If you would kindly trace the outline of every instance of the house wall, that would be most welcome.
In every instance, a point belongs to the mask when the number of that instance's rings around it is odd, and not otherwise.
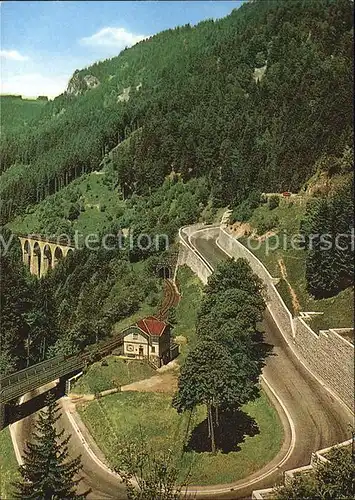
[[[150,355],[153,356],[158,357],[160,356],[160,352],[159,339],[157,340],[152,340],[151,345],[151,347],[154,347],[155,351],[156,352],[152,352],[152,349],[150,349]]]
[[[129,332],[124,338],[124,348],[123,353],[128,356],[131,355],[139,356],[139,347],[142,346],[143,348],[143,356],[149,356],[148,342],[147,338],[142,334],[138,328],[132,328]],[[133,350],[129,350],[129,346],[133,346]],[[136,333],[137,338],[134,337]]]
[[[142,332],[137,326],[133,326],[126,329],[123,344],[123,354],[130,357],[134,356],[139,357],[139,347],[143,346],[143,356],[149,359],[155,358],[162,359],[166,362],[170,360],[170,328],[167,327],[163,335],[149,337]],[[133,350],[129,350],[129,346],[133,346]],[[155,352],[151,352],[153,347]]]

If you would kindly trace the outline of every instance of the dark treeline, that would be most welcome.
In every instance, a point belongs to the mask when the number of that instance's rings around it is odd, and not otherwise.
[[[11,233],[3,227],[0,233],[1,240],[6,243],[10,241],[10,247],[6,253],[1,248],[0,257],[0,322],[1,326],[0,345],[0,374],[3,375],[28,366],[34,362],[43,360],[45,356],[46,344],[52,338],[56,338],[57,328],[55,317],[55,308],[53,302],[53,296],[46,282],[31,276],[23,264],[20,245],[16,238],[11,238]]]
[[[196,27],[185,26],[164,32],[123,51],[119,56],[75,73],[69,85],[70,91],[43,105],[42,115],[27,126],[5,133],[1,141],[2,196],[1,215],[3,223],[64,186],[83,173],[98,168],[106,153],[137,130],[125,155],[115,155],[117,181],[128,197],[133,193],[141,194],[158,187],[172,170],[181,173],[184,180],[205,175],[216,204],[238,204],[253,188],[262,191],[295,190],[314,172],[314,164],[321,154],[340,154],[351,140],[352,120],[351,98],[352,80],[352,5],[351,0],[294,0],[286,1],[264,0],[245,4],[223,20],[202,22]],[[101,82],[97,87],[87,91],[87,75]]]
[[[59,262],[57,266],[40,280],[30,275],[28,270],[22,263],[21,249],[16,237],[12,237],[12,244],[7,252],[0,252],[0,282],[1,296],[0,319],[1,328],[0,343],[0,374],[9,373],[58,354],[74,354],[110,336],[116,323],[136,312],[144,304],[157,310],[162,297],[162,285],[156,274],[156,265],[174,250],[174,239],[179,227],[194,222],[207,203],[208,191],[204,179],[194,179],[185,184],[175,176],[168,180],[149,197],[132,197],[127,203],[126,213],[110,227],[104,229],[99,238],[107,233],[117,234],[121,227],[130,227],[130,233],[119,248],[120,240],[107,241],[108,245],[117,248],[105,249],[99,242],[96,249],[83,248]],[[137,238],[141,234],[151,235],[152,245],[146,248],[146,242],[139,246]],[[6,245],[12,235],[7,228],[1,228],[0,236]],[[158,235],[165,235],[167,239],[153,239]]]
[[[316,198],[310,202],[301,225],[302,230],[305,236],[305,247],[307,252],[306,263],[306,277],[308,291],[317,299],[333,296],[352,285],[354,280],[354,198],[353,185],[348,184],[329,197]]]

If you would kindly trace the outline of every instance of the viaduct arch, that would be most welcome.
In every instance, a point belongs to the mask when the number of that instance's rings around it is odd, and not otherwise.
[[[48,270],[55,267],[61,259],[65,257],[69,254],[74,251],[74,247],[51,240],[47,240],[35,235],[23,235],[18,236],[21,246],[23,259],[23,263],[30,269],[30,273],[40,278],[46,274]]]

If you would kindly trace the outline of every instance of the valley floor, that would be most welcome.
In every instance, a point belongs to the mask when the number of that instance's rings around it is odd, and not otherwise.
[[[107,366],[101,366],[101,362],[92,366],[72,390],[76,393],[93,393],[99,390],[111,389],[116,385],[124,386],[120,392],[89,401],[78,400],[77,410],[85,425],[111,466],[115,465],[117,447],[121,442],[145,438],[154,451],[162,451],[169,448],[174,450],[174,456],[178,457],[182,481],[189,472],[189,483],[202,485],[221,484],[234,482],[251,474],[272,460],[280,450],[283,440],[283,429],[277,413],[263,392],[257,400],[244,406],[237,414],[221,419],[217,437],[220,450],[216,455],[209,454],[209,440],[207,434],[206,414],[204,407],[199,407],[195,412],[178,415],[171,405],[173,395],[177,386],[178,368],[195,342],[195,320],[202,294],[201,283],[189,269],[183,267],[179,269],[177,279],[182,297],[176,309],[177,322],[174,332],[181,345],[182,352],[177,360],[150,376],[140,361],[125,362],[112,356],[107,361]],[[73,401],[77,400],[73,394]]]

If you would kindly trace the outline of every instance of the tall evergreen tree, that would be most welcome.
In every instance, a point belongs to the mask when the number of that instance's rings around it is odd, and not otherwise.
[[[352,284],[354,275],[353,249],[354,213],[353,191],[351,185],[343,188],[331,196],[317,199],[310,204],[301,225],[301,229],[305,236],[307,254],[306,261],[306,277],[308,291],[316,298],[331,297]]]
[[[31,441],[26,443],[26,447],[23,458],[24,462],[19,469],[22,478],[15,483],[15,498],[23,500],[52,500],[82,498],[86,498],[88,492],[77,494],[76,488],[81,479],[78,475],[81,469],[81,461],[79,457],[69,461],[68,444],[70,436],[64,437],[64,430],[58,431],[55,426],[60,417],[59,409],[53,396],[48,396],[46,409],[40,412]]]

